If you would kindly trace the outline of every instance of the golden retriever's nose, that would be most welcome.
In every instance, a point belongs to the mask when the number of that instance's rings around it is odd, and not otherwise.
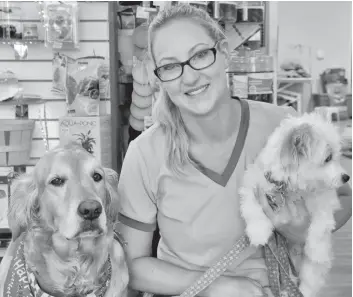
[[[88,220],[93,220],[98,218],[102,212],[102,204],[97,201],[93,200],[89,200],[87,201],[81,202],[79,206],[78,207],[78,213],[83,219]]]

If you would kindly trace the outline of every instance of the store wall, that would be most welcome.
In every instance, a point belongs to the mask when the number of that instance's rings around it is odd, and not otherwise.
[[[46,115],[48,127],[49,149],[53,148],[59,144],[59,135],[58,118],[66,114],[66,108],[65,97],[56,95],[51,92],[52,80],[52,62],[53,52],[50,48],[46,48],[42,42],[41,44],[29,45],[28,55],[28,59],[23,61],[15,60],[14,52],[10,46],[0,44],[0,70],[7,69],[15,73],[24,89],[24,93],[28,93],[40,95],[46,100]],[[99,55],[109,58],[108,2],[79,2],[79,10],[80,20],[79,27],[80,51],[62,51],[60,52],[76,58],[89,55]],[[39,105],[30,105],[28,113],[30,119],[36,120],[32,143],[31,157],[30,164],[35,164],[38,160],[45,152],[45,148],[41,131],[40,118],[44,119],[44,104]],[[18,2],[14,5],[22,7],[23,16],[22,18],[24,23],[36,23],[39,29],[39,39],[44,40],[44,30],[38,16],[37,3],[32,2]],[[13,107],[1,106],[0,118],[14,118],[14,112]],[[101,99],[101,107],[104,112],[110,113],[110,102],[105,99]]]
[[[347,72],[347,77],[351,86],[352,44],[352,3],[349,1],[327,1],[329,2],[320,1],[316,2],[312,1],[278,1],[278,8],[279,38],[279,62],[289,56],[292,52],[287,45],[294,44],[302,44],[311,47],[312,51],[312,70],[313,84],[312,88],[313,92],[317,92],[318,88],[317,79],[324,69],[332,67],[344,67]],[[324,60],[320,61],[316,59],[316,50],[321,50],[325,53]]]

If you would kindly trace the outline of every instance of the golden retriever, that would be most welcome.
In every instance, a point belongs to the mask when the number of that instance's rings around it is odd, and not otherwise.
[[[32,173],[22,175],[15,179],[13,184],[9,210],[9,223],[13,236],[13,241],[0,267],[0,297],[4,294],[4,287],[7,272],[14,263],[12,259],[14,255],[13,247],[17,241],[23,242],[24,258],[27,265],[35,276],[37,283],[43,292],[55,297],[68,296],[95,296],[95,292],[101,292],[97,296],[114,297],[126,296],[129,277],[123,247],[114,237],[114,226],[117,222],[119,203],[117,192],[118,174],[111,169],[103,168],[94,157],[79,146],[71,145],[64,147],[60,147],[49,152],[39,160]],[[25,230],[21,235],[21,230]]]

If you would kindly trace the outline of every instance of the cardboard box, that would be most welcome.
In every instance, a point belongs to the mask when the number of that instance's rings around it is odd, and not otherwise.
[[[63,145],[73,142],[77,142],[90,153],[100,160],[102,166],[111,168],[112,164],[111,139],[111,119],[109,114],[108,116],[90,117],[71,117],[67,116],[59,119],[59,130],[60,144]]]

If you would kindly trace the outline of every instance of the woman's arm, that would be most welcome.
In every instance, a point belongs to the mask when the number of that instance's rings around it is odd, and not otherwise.
[[[337,194],[341,204],[341,209],[336,212],[335,215],[336,227],[334,231],[335,232],[336,231],[346,224],[348,220],[352,217],[352,190],[351,186],[347,183],[341,187],[337,190]]]
[[[185,269],[159,259],[151,257],[151,247],[153,232],[140,231],[119,223],[119,231],[127,243],[126,250],[130,275],[130,281],[129,285],[131,289],[138,291],[163,295],[173,296],[182,294],[184,290],[191,286],[197,279],[203,275],[204,271],[194,271]],[[222,276],[215,281],[198,296],[207,297],[216,297],[221,296],[225,297],[240,296],[245,297],[262,296],[262,287],[246,278],[241,278]]]
[[[119,224],[119,230],[124,239],[127,244],[126,249],[130,273],[130,288],[139,291],[165,295],[179,295],[193,283],[196,279],[202,275],[202,272],[198,271],[192,271],[184,269],[156,258],[151,257],[151,249],[153,232],[147,232],[138,230],[130,227],[123,224]]]
[[[340,187],[336,192],[341,204],[341,209],[336,212],[334,216],[335,216],[336,226],[334,232],[341,228],[351,218],[352,214],[352,189],[348,183]],[[290,241],[294,243],[304,243],[306,239],[308,228],[310,224],[310,220],[308,214],[300,225],[295,225],[287,224],[289,225],[276,226],[278,231]],[[265,212],[270,219],[274,214],[272,210],[269,206],[265,209]],[[301,201],[297,206],[300,207],[304,207],[304,205],[300,205]]]

